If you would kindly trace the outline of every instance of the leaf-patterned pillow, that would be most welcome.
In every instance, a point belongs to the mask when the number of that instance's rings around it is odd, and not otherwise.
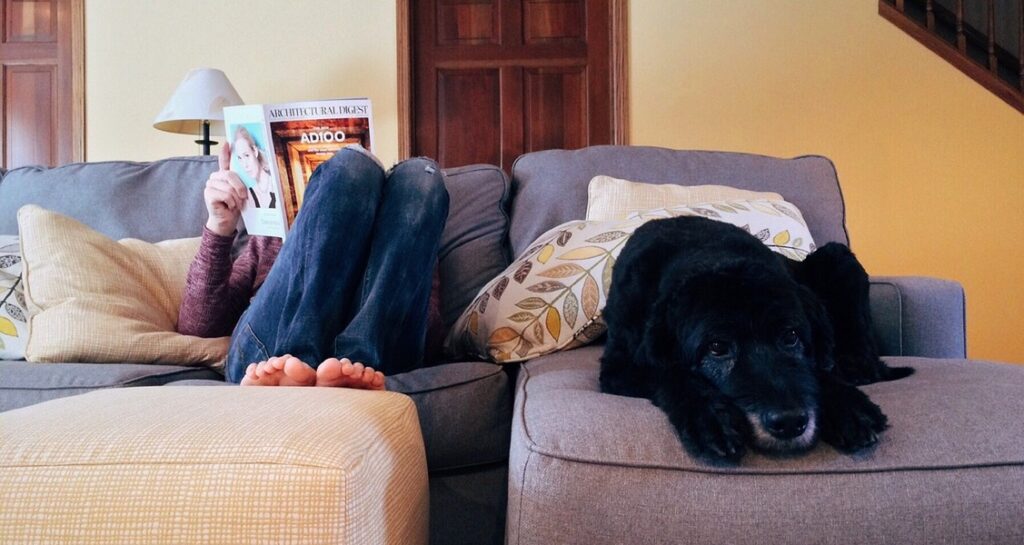
[[[27,317],[23,283],[21,278],[22,262],[18,237],[9,235],[0,235],[0,360],[16,360],[25,358],[25,346],[27,339]]]
[[[795,205],[784,200],[764,199],[751,200],[732,200],[711,202],[693,205],[683,205],[651,210],[630,214],[629,218],[646,220],[681,216],[701,216],[735,225],[744,229],[752,234],[772,250],[796,261],[802,261],[817,248],[800,211]]]
[[[604,306],[615,261],[632,232],[649,219],[601,221],[572,221],[558,226],[545,233],[498,277],[485,286],[455,324],[446,341],[446,350],[452,357],[471,356],[503,363],[519,362],[541,355],[586,344],[599,337],[606,329],[599,316]]]
[[[570,349],[592,342],[606,331],[600,316],[606,302],[615,262],[628,239],[637,228],[650,220],[684,215],[701,216],[733,224],[750,232],[773,250],[800,261],[814,249],[814,243],[798,209],[789,202],[769,200],[732,200],[651,210],[633,214],[623,220],[599,221],[573,221],[557,226],[542,235],[500,275],[485,286],[456,322],[445,342],[449,357],[475,357],[500,363],[519,362],[560,350]]]

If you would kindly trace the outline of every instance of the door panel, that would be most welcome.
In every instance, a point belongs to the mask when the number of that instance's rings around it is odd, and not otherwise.
[[[612,0],[420,0],[408,3],[410,27],[412,155],[435,156],[444,168],[477,162],[493,163],[509,169],[514,158],[528,151],[555,148],[572,148],[612,143],[611,44]]]
[[[0,42],[0,113],[0,157],[4,169],[33,164],[52,166],[84,159],[84,73],[81,60],[84,54],[82,22],[82,0],[0,0],[0,26],[3,38]]]
[[[438,70],[438,117],[445,120],[439,127],[436,157],[440,164],[459,165],[478,163],[496,164],[500,159],[500,134],[490,128],[500,124],[501,115],[500,90],[500,75],[497,69],[480,70]]]
[[[52,165],[56,163],[55,146],[55,139],[51,137],[56,133],[57,105],[56,67],[51,65],[4,66],[3,80],[4,116],[6,123],[6,135],[15,137],[7,139],[5,165]]]

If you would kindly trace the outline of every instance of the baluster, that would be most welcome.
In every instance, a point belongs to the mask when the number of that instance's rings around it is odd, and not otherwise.
[[[934,33],[935,31],[935,18],[934,11],[933,0],[927,0],[926,6],[927,18],[927,26],[928,30]]]
[[[966,39],[963,28],[964,11],[963,0],[957,0],[956,5],[956,20],[957,42],[959,52],[966,55]]]
[[[995,48],[995,0],[987,0],[987,11],[988,21],[987,28],[989,67],[990,72],[994,74],[998,74],[998,63]]]

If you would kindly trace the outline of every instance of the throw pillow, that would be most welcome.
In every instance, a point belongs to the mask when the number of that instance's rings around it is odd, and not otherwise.
[[[802,261],[817,248],[799,209],[789,201],[761,199],[762,200],[732,200],[706,203],[689,206],[677,206],[650,210],[629,214],[629,218],[640,220],[647,220],[680,216],[700,216],[719,221],[727,222],[742,228],[760,240],[773,251],[796,261]]]
[[[601,175],[593,178],[588,185],[588,202],[586,220],[610,220],[623,219],[632,213],[657,208],[719,201],[761,199],[783,200],[778,193],[749,191],[726,186],[714,185],[683,186],[670,183],[654,184],[634,182]]]
[[[649,220],[685,215],[700,216],[733,224],[748,231],[775,251],[793,259],[801,260],[814,249],[814,244],[798,209],[789,202],[769,200],[731,200],[691,206],[681,206],[645,211],[617,221],[573,221],[557,226],[542,235],[500,275],[485,286],[453,326],[445,343],[449,357],[475,357],[501,363],[521,362],[542,355],[587,344],[601,336],[605,330],[601,317],[611,283],[615,261],[632,233]]]
[[[222,365],[229,338],[207,339],[177,334],[175,329],[187,271],[198,248],[199,238],[172,240],[153,244],[133,239],[113,240],[68,217],[29,204],[18,211],[26,298],[30,312],[30,326],[25,358],[34,362],[167,363],[181,365]]]
[[[19,360],[25,358],[25,345],[28,333],[26,304],[22,279],[22,260],[17,236],[7,235],[0,235],[0,360]]]

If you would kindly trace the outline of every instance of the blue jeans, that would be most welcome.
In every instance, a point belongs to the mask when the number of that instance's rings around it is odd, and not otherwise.
[[[352,149],[343,149],[315,170],[307,187],[302,208],[268,276],[233,331],[225,369],[228,382],[241,382],[248,364],[289,353],[314,367],[330,356],[362,362],[390,375],[422,366],[430,291],[441,233],[447,218],[449,198],[438,165],[429,159],[418,158],[401,162],[387,173],[370,157]]]

